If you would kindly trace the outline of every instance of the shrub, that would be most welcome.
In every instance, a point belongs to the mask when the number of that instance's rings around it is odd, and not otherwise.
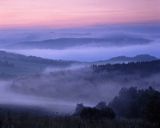
[[[111,108],[107,107],[105,103],[104,102],[100,102],[99,104],[92,108],[90,107],[85,107],[81,104],[78,104],[76,108],[75,115],[76,115],[83,119],[93,119],[97,120],[106,119],[104,118],[109,119],[113,119],[115,118],[115,114]]]

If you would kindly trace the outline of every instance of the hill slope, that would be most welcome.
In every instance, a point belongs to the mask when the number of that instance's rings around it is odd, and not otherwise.
[[[4,51],[0,51],[0,75],[1,79],[3,77],[22,75],[37,73],[42,72],[45,68],[50,67],[66,67],[71,65],[72,64],[77,63],[73,61],[51,60],[38,57],[28,56],[21,55],[19,54],[9,53]]]
[[[141,62],[152,61],[157,60],[159,59],[155,57],[147,54],[141,54],[143,55],[139,55],[132,57],[122,56],[114,57],[108,60],[100,61],[98,61],[94,64],[105,64],[110,63],[108,64],[122,63],[137,62]]]

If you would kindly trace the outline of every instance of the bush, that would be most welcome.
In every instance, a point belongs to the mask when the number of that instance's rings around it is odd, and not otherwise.
[[[104,102],[100,102],[99,104],[92,108],[90,107],[85,107],[81,104],[78,104],[76,108],[75,115],[76,115],[83,119],[92,119],[97,120],[106,119],[104,118],[109,119],[113,119],[115,118],[115,114],[111,108],[107,107],[105,103]]]

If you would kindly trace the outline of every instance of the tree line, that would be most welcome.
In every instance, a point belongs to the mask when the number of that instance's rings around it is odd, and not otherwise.
[[[118,96],[116,96],[107,106],[104,101],[99,103],[94,107],[87,107],[82,104],[78,104],[75,111],[74,115],[81,117],[79,118],[92,119],[113,119],[117,118],[132,119],[140,119],[145,120],[151,122],[155,122],[160,123],[160,92],[150,87],[146,89],[138,89],[135,87],[132,87],[128,88],[122,88],[120,91]]]

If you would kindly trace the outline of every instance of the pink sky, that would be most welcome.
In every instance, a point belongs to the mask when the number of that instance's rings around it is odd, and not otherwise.
[[[0,0],[0,27],[4,27],[27,26],[44,26],[63,27],[67,27],[89,25],[99,24],[118,23],[141,22],[160,21],[160,0]]]

